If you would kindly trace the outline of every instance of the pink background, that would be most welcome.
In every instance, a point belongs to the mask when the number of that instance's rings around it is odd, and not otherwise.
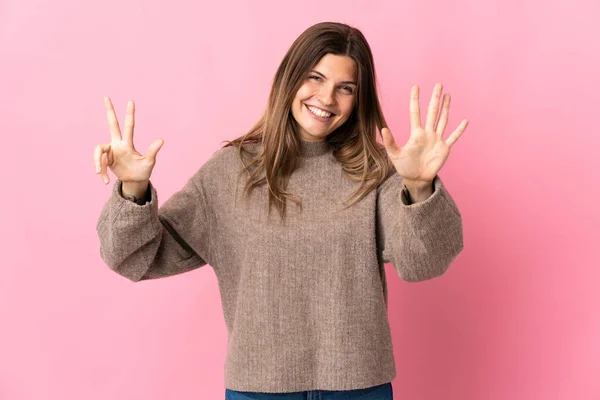
[[[0,399],[223,399],[223,368],[227,337],[215,275],[208,266],[180,276],[134,284],[110,271],[100,259],[95,224],[115,178],[106,187],[94,172],[92,160],[94,145],[110,141],[101,97],[111,95],[122,125],[127,99],[136,100],[136,145],[142,153],[156,137],[166,140],[152,178],[164,202],[222,143],[247,131],[262,113],[275,70],[293,40],[308,26],[326,19],[349,23],[363,30],[374,52],[384,110],[396,140],[402,145],[408,138],[408,105],[410,85],[419,84],[425,111],[434,83],[441,82],[452,97],[448,134],[465,118],[471,121],[440,174],[461,209],[464,220],[465,248],[444,276],[414,285],[401,280],[388,264],[391,322],[399,374],[393,383],[397,399],[515,400],[600,399],[600,334],[598,174],[600,170],[598,104],[600,55],[597,1],[435,1],[293,2],[286,6],[274,1],[203,2],[116,0],[85,2],[70,0],[0,1],[0,133],[1,222],[0,335]]]

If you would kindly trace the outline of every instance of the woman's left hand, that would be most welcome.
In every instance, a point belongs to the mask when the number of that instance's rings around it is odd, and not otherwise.
[[[439,83],[435,85],[432,97],[429,106],[425,127],[421,127],[421,121],[419,101],[419,88],[416,84],[411,88],[410,111],[410,119],[411,129],[409,141],[403,147],[398,147],[389,129],[384,127],[381,131],[384,146],[399,175],[401,175],[407,187],[426,187],[431,184],[448,157],[451,148],[465,130],[468,124],[467,119],[463,120],[456,130],[444,141],[443,134],[447,124],[450,102],[450,96],[447,92],[444,96],[439,122],[437,121],[440,99],[443,85]]]

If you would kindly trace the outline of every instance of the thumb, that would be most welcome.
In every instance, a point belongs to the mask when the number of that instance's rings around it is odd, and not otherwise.
[[[393,136],[388,128],[382,128],[381,132],[384,146],[389,150],[397,151],[398,149]]]
[[[153,162],[157,161],[156,160],[156,156],[158,152],[161,148],[165,142],[161,139],[155,140],[157,141],[152,142],[147,151],[146,156],[148,158]]]

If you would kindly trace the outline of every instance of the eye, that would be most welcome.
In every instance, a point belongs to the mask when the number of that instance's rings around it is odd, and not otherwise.
[[[310,78],[308,79],[312,79],[321,80],[321,77],[313,75],[312,75],[308,77]]]
[[[352,94],[353,92],[353,88],[349,86],[345,86],[341,87],[349,94]]]

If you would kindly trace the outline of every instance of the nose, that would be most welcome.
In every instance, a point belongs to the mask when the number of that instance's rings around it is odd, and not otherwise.
[[[317,99],[325,106],[333,105],[334,101],[334,95],[333,97],[334,88],[326,85],[322,85],[317,95]]]

